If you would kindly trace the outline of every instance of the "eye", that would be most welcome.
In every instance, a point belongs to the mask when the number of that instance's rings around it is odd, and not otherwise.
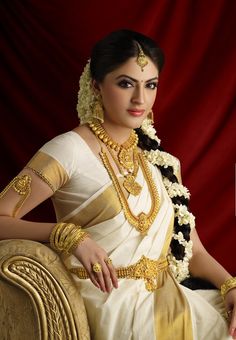
[[[158,83],[156,82],[149,82],[151,83],[147,83],[146,86],[148,88],[154,90],[157,88]]]
[[[118,83],[118,87],[119,86],[123,88],[129,88],[133,86],[133,84],[129,81],[124,79],[122,80]]]

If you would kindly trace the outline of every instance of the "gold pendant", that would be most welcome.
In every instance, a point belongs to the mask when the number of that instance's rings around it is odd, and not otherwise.
[[[139,195],[142,189],[141,185],[139,183],[135,182],[135,178],[131,174],[127,176],[126,176],[124,181],[123,184],[124,188],[130,193],[135,196]]]
[[[146,234],[150,226],[149,227],[148,219],[146,214],[142,212],[138,216],[138,223],[139,229],[142,234]]]
[[[134,163],[132,158],[128,150],[127,150],[123,148],[122,147],[118,154],[118,158],[120,163],[125,169],[130,170],[134,167]]]

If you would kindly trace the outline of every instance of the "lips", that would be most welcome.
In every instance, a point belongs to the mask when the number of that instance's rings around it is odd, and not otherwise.
[[[144,109],[140,110],[142,109],[130,109],[126,110],[128,111],[130,115],[137,117],[142,116],[144,114],[145,110]]]

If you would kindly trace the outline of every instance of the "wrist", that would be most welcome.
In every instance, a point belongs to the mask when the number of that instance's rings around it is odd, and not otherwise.
[[[220,289],[222,297],[225,298],[226,295],[231,289],[236,288],[236,277],[232,277],[228,279],[221,285]]]
[[[53,249],[60,253],[63,252],[68,254],[72,254],[75,250],[85,238],[89,237],[89,234],[87,232],[83,231],[81,227],[76,225],[72,223],[57,223],[52,230],[52,231],[50,235],[50,244]]]

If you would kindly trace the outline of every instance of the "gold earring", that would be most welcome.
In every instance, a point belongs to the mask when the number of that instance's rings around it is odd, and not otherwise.
[[[102,104],[102,99],[100,94],[99,94],[95,96],[95,98],[92,110],[92,117],[99,120],[103,123],[104,121],[104,112]]]
[[[150,110],[147,116],[147,118],[151,120],[153,124],[154,122],[154,115],[153,110]]]

